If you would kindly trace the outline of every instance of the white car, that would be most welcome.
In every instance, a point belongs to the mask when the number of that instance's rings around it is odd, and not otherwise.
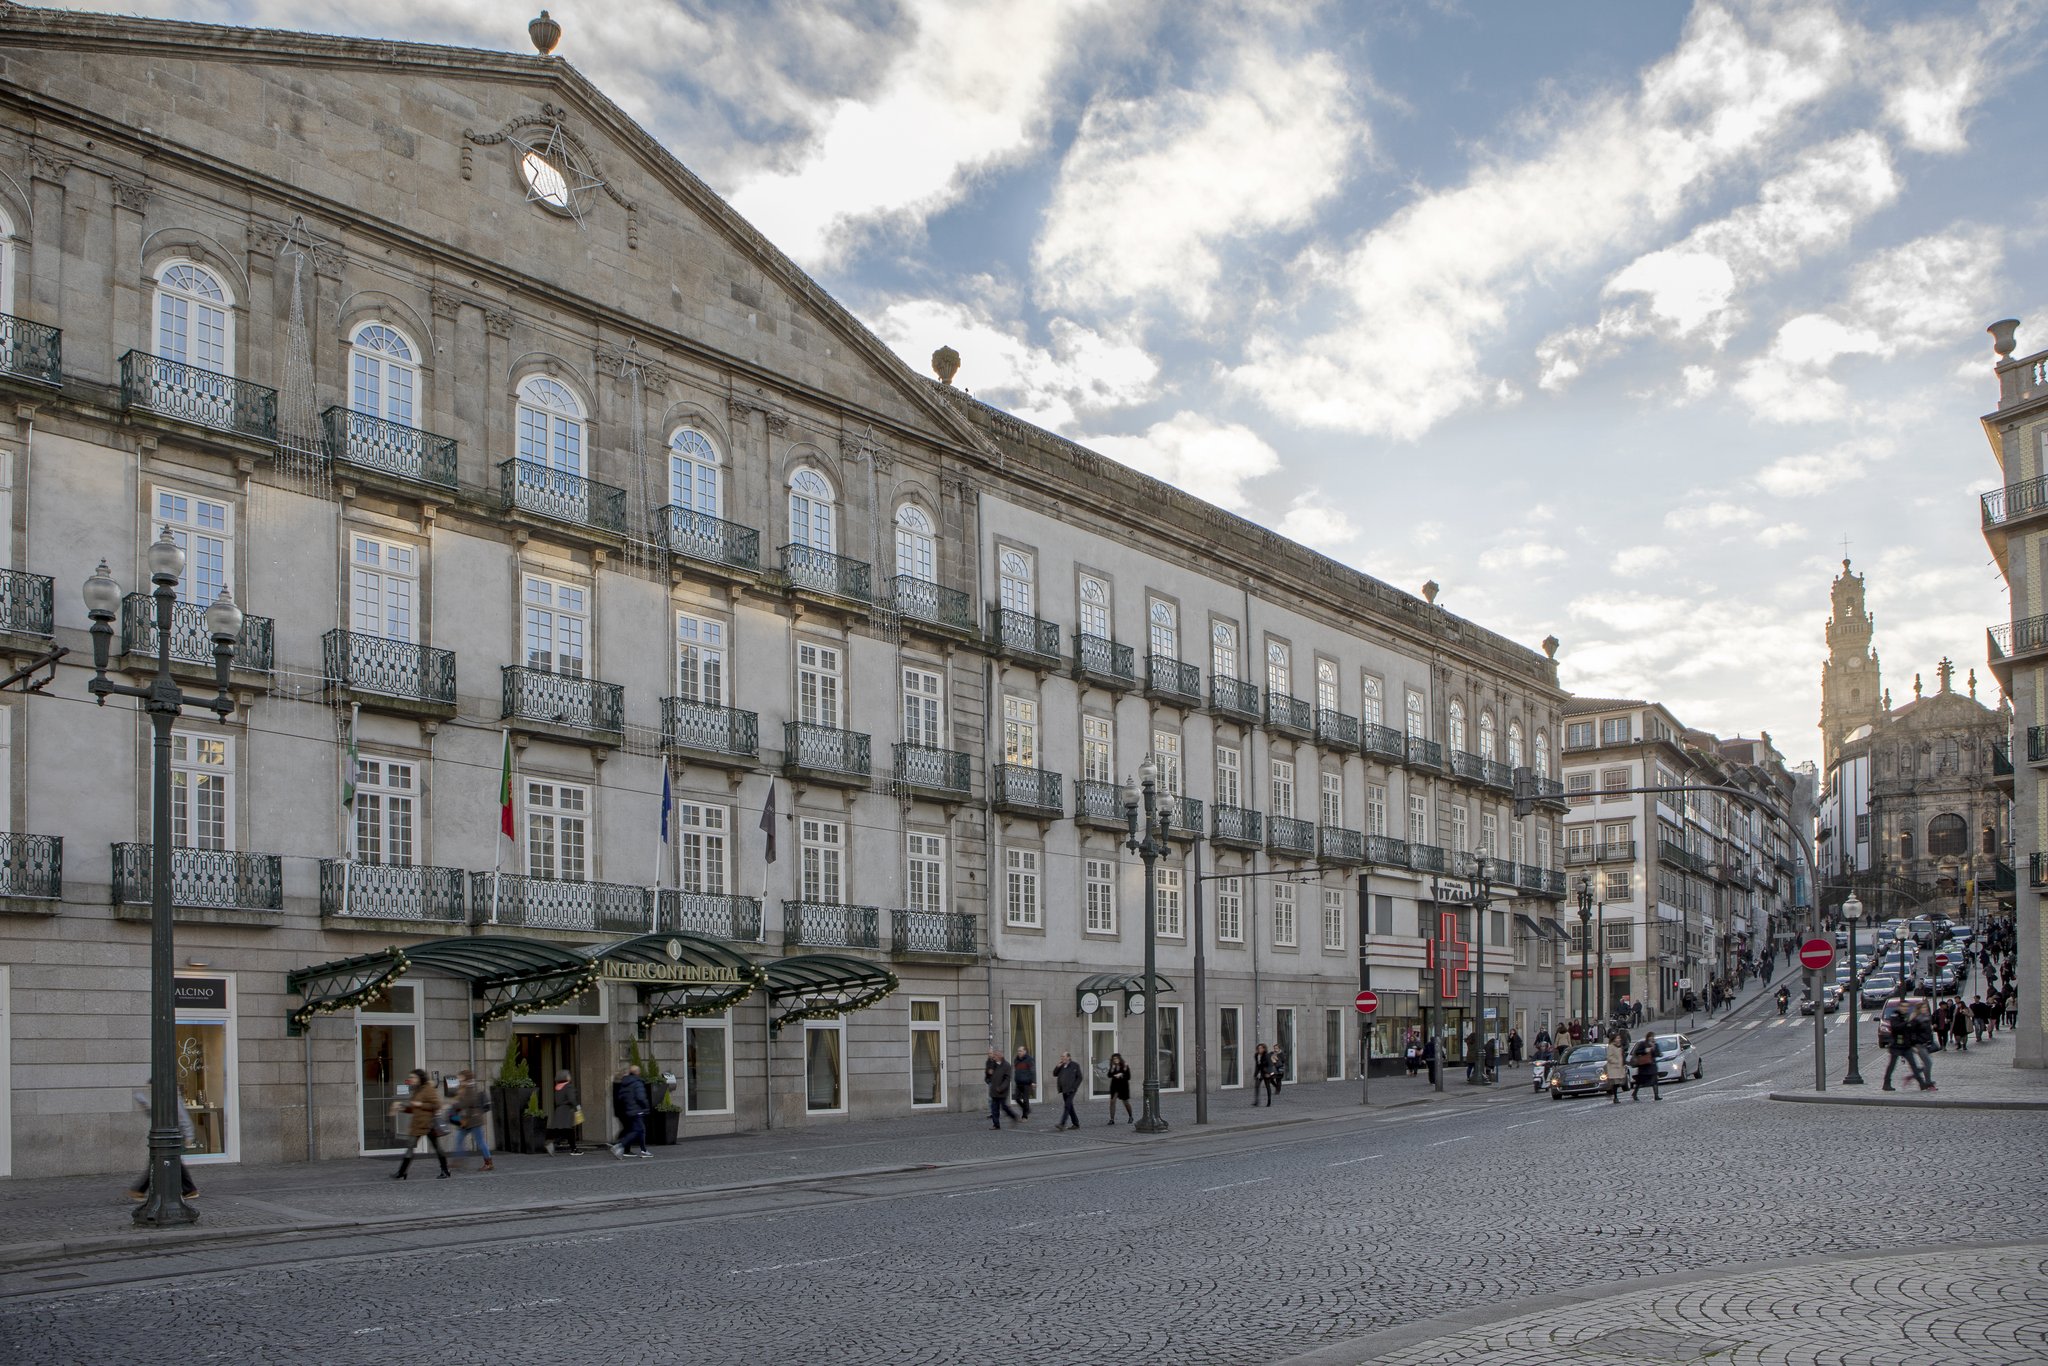
[[[1703,1066],[1698,1052],[1687,1036],[1680,1034],[1664,1034],[1655,1037],[1659,1081],[1670,1082],[1684,1081],[1688,1076],[1697,1080],[1703,1076]]]

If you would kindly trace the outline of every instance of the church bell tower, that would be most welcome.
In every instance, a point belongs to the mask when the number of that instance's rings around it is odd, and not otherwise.
[[[1823,732],[1823,773],[1833,768],[1844,739],[1862,725],[1874,723],[1883,715],[1879,660],[1872,647],[1875,620],[1866,608],[1864,576],[1854,573],[1846,556],[1839,576],[1834,579],[1831,591],[1832,614],[1825,628],[1829,654],[1823,668],[1820,728]]]

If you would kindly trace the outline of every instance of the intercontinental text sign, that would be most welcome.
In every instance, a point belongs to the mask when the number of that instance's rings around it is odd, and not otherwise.
[[[740,985],[749,980],[738,968],[719,966],[702,966],[679,963],[640,962],[604,960],[599,963],[599,974],[607,980]]]

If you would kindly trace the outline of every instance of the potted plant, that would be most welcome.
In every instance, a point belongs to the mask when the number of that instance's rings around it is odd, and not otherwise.
[[[661,1072],[650,1051],[643,1057],[636,1042],[632,1048],[632,1061],[641,1067],[641,1075],[647,1084],[652,1108],[645,1121],[649,1144],[670,1145],[676,1144],[681,1108],[671,1099],[672,1085],[669,1075]]]
[[[533,1091],[520,1114],[519,1134],[522,1144],[520,1151],[532,1153],[545,1151],[547,1115],[538,1092]]]
[[[523,1152],[536,1150],[525,1145],[522,1116],[536,1092],[528,1066],[518,1055],[515,1046],[509,1046],[491,1090],[493,1112],[499,1146],[510,1151]]]

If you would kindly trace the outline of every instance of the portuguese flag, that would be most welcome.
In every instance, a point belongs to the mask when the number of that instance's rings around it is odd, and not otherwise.
[[[513,789],[513,753],[508,730],[503,734],[503,743],[499,794],[501,835],[508,839],[514,838]]]

